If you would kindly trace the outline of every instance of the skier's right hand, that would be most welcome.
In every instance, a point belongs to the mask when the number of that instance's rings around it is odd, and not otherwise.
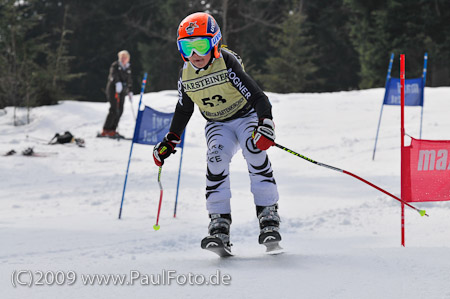
[[[158,167],[160,167],[164,164],[164,160],[170,156],[171,154],[176,152],[175,148],[178,143],[179,145],[181,142],[180,138],[174,133],[171,132],[167,133],[162,142],[159,142],[159,143],[155,145],[153,152],[153,156],[155,163]]]

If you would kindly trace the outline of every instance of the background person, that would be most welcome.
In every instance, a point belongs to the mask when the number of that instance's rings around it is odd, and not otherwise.
[[[106,95],[107,99],[110,104],[109,112],[106,118],[101,136],[119,138],[124,137],[117,132],[118,123],[123,112],[125,98],[127,94],[132,98],[132,79],[130,61],[130,55],[128,51],[123,50],[118,53],[118,60],[113,62],[110,68],[108,78],[106,89]]]

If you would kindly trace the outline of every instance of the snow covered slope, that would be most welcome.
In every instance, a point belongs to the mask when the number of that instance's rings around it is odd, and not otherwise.
[[[398,202],[353,178],[312,164],[276,148],[268,149],[279,190],[284,254],[268,257],[257,241],[258,228],[245,162],[239,152],[234,157],[231,168],[233,222],[231,233],[235,257],[223,259],[200,249],[200,240],[206,235],[208,222],[204,196],[206,147],[203,129],[205,121],[196,110],[187,129],[177,218],[172,218],[179,158],[179,153],[167,160],[162,172],[162,182],[165,190],[160,220],[161,230],[154,231],[159,195],[157,168],[153,163],[151,146],[135,145],[131,164],[122,220],[117,219],[131,142],[95,138],[96,133],[101,130],[109,104],[63,101],[59,105],[34,108],[31,114],[31,124],[18,127],[12,125],[13,108],[6,108],[7,114],[0,116],[0,153],[14,149],[19,152],[30,146],[37,152],[58,153],[45,157],[27,157],[19,155],[0,158],[0,298],[391,298],[450,298],[450,202],[415,204],[428,211],[430,218],[422,217],[410,208],[406,210],[406,248],[400,247],[400,206]],[[312,94],[269,94],[276,126],[277,142],[315,160],[348,170],[397,195],[400,191],[400,107],[385,107],[375,162],[371,158],[384,89],[359,91]],[[426,88],[422,139],[450,139],[450,88]],[[132,275],[142,275],[131,285],[85,285],[86,275],[104,274]],[[167,113],[173,111],[177,98],[176,90],[145,94],[144,103]],[[68,145],[45,145],[56,133],[67,131],[86,140],[86,149]],[[406,107],[406,132],[416,138],[419,134],[420,107]],[[128,101],[119,128],[122,134],[131,137],[135,125]],[[144,285],[150,275],[167,275],[178,279],[156,285]],[[21,282],[45,283],[41,270],[48,282],[59,272],[53,285],[12,286],[12,281]],[[202,275],[207,279],[213,274],[224,279],[221,285],[202,284]],[[196,278],[193,286],[183,280]],[[135,96],[133,109],[137,109],[138,96]]]

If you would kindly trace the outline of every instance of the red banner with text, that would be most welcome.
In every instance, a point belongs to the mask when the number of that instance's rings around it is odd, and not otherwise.
[[[450,201],[450,141],[420,140],[412,138],[411,145],[402,148],[402,172],[401,181],[402,199],[408,202],[443,201]]]

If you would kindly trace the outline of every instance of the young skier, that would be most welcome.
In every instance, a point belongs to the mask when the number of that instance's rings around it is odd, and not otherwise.
[[[231,196],[229,174],[229,165],[234,154],[241,148],[243,155],[247,162],[260,230],[259,243],[266,245],[268,251],[278,248],[281,237],[278,231],[280,219],[277,210],[278,193],[270,162],[265,150],[274,144],[275,135],[270,103],[267,97],[256,83],[245,71],[240,56],[221,45],[221,31],[214,18],[206,13],[195,13],[186,17],[178,26],[178,48],[184,63],[179,75],[178,84],[179,100],[176,107],[169,132],[162,141],[155,146],[153,155],[156,166],[162,166],[165,159],[175,152],[176,145],[180,143],[180,138],[194,110],[194,102],[198,106],[202,115],[207,121],[205,128],[205,135],[207,143],[206,206],[211,220],[208,227],[209,235],[201,241],[202,248],[213,251],[222,256],[230,255],[230,226],[232,222],[230,202]]]

